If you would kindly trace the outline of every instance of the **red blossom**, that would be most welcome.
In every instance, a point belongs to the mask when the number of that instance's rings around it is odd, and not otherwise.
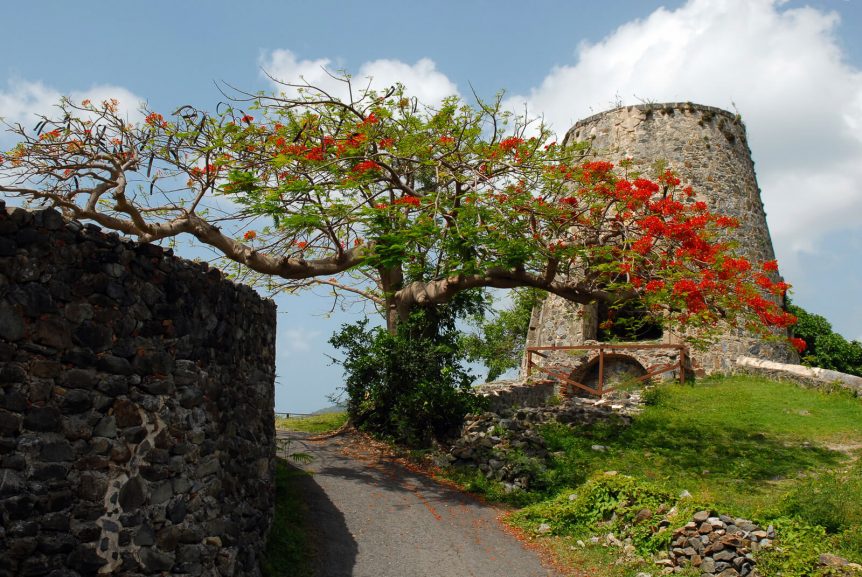
[[[241,121],[246,123],[249,124],[254,120],[254,117],[246,114],[247,115],[242,116]]]
[[[324,151],[323,147],[314,147],[307,152],[304,156],[307,160],[318,161],[324,161]]]
[[[145,119],[146,124],[155,127],[167,127],[168,123],[164,119],[162,115],[154,112],[151,112]]]
[[[249,230],[244,233],[243,237],[246,241],[250,241],[255,239],[256,237],[256,231],[252,230]]]
[[[520,138],[516,137],[510,137],[501,141],[499,145],[500,148],[505,151],[509,151],[514,149],[524,142],[524,140]]]
[[[583,168],[587,171],[595,173],[606,173],[612,170],[614,166],[612,163],[604,161],[592,161],[584,164]]]
[[[778,265],[777,260],[771,260],[763,263],[762,270],[768,272],[772,271],[773,272],[778,271]]]
[[[670,186],[676,186],[680,184],[680,179],[675,176],[672,171],[666,170],[663,174],[659,176],[658,181]]]
[[[645,286],[645,291],[649,293],[656,292],[663,289],[665,285],[664,281],[660,280],[650,280]]]
[[[380,165],[373,161],[369,160],[358,162],[352,169],[353,172],[359,174],[363,174],[370,171],[375,171],[381,169]]]
[[[735,228],[739,226],[739,222],[736,218],[724,216],[720,216],[715,221],[717,226],[724,228]]]
[[[643,191],[647,191],[651,194],[659,192],[659,185],[649,180],[642,178],[636,178],[633,183],[634,187]]]
[[[795,337],[791,337],[789,340],[791,345],[796,349],[798,353],[802,354],[808,347],[806,341],[800,338]]]
[[[419,207],[421,203],[420,199],[418,197],[410,196],[404,196],[393,201],[393,205],[404,205],[416,207]]]
[[[381,149],[387,149],[393,146],[395,142],[396,141],[392,138],[384,138],[379,141],[378,146]]]
[[[59,139],[61,135],[61,131],[59,129],[55,129],[50,131],[43,133],[39,136],[39,140],[54,140]]]
[[[346,145],[350,147],[359,147],[365,142],[367,138],[365,134],[359,133],[355,133],[350,136],[346,141]]]

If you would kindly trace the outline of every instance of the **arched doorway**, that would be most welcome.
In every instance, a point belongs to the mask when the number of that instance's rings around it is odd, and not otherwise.
[[[614,388],[634,382],[648,373],[639,361],[629,355],[614,353],[604,354],[601,370],[603,383],[602,389]],[[595,390],[599,390],[599,357],[597,356],[581,367],[573,371],[570,375],[571,379]],[[568,389],[563,393],[575,396],[589,396],[587,392],[580,388],[569,385],[563,385]]]

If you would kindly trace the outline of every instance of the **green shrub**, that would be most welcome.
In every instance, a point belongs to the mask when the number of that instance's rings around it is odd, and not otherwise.
[[[824,527],[808,524],[793,518],[782,517],[771,521],[774,525],[778,539],[774,547],[760,551],[756,556],[758,570],[762,575],[788,577],[810,577],[817,574],[818,557],[828,549],[829,545]]]
[[[438,311],[434,314],[425,310],[416,312],[406,321],[402,322],[394,335],[381,328],[368,328],[367,319],[351,325],[346,325],[328,341],[335,347],[344,351],[345,384],[348,397],[348,413],[357,427],[383,437],[415,447],[428,446],[433,439],[445,439],[457,434],[466,414],[481,409],[483,401],[469,390],[474,377],[463,368],[464,354],[460,347],[454,314]]]
[[[807,365],[835,370],[853,375],[862,376],[862,343],[855,341],[848,341],[841,335],[834,332],[830,323],[822,316],[810,313],[795,305],[789,305],[787,309],[797,317],[797,323],[793,328],[794,335],[805,340],[807,348],[802,354],[802,362]]]
[[[575,490],[564,491],[556,498],[524,509],[515,516],[522,521],[536,523],[547,523],[556,534],[578,536],[612,532],[619,539],[631,538],[633,546],[642,555],[652,554],[668,546],[672,532],[668,530],[658,531],[656,526],[663,516],[676,502],[676,497],[670,492],[649,483],[624,475],[604,473],[597,475]]]

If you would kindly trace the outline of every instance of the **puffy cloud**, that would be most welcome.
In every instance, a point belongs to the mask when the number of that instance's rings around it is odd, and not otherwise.
[[[369,85],[376,90],[383,90],[399,82],[406,86],[408,94],[416,97],[422,102],[431,104],[439,101],[448,96],[455,95],[459,93],[456,85],[444,74],[437,70],[435,63],[427,58],[422,58],[412,65],[398,60],[390,59],[380,59],[362,64],[357,73],[352,76],[354,90],[364,88]],[[346,84],[334,78],[344,66],[327,58],[308,60],[298,59],[294,53],[288,50],[278,49],[262,56],[261,67],[277,89],[288,94],[296,94],[296,89],[281,83],[305,83],[316,86],[344,99],[348,97]]]
[[[113,98],[119,100],[119,111],[134,122],[142,119],[139,109],[143,99],[124,87],[108,85],[95,85],[86,90],[77,90],[64,93],[41,82],[34,82],[20,79],[9,82],[5,90],[0,90],[0,115],[8,123],[20,123],[26,128],[33,127],[38,121],[39,115],[50,115],[52,110],[64,95],[70,98],[72,102],[79,103],[86,98],[96,103]],[[8,140],[6,133],[0,133],[0,141]]]
[[[562,134],[578,119],[620,104],[634,104],[644,101],[691,101],[738,111],[746,124],[771,228],[778,253],[811,249],[826,232],[859,226],[858,214],[862,213],[862,170],[858,163],[862,147],[862,73],[847,63],[836,38],[839,16],[807,7],[788,10],[780,0],[691,0],[677,10],[658,9],[645,19],[628,22],[597,43],[579,45],[574,64],[556,66],[537,87],[526,95],[509,98],[508,105],[518,110],[526,100],[531,111],[542,114]]]

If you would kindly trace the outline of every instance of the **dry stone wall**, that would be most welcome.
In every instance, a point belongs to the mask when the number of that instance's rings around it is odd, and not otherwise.
[[[667,161],[667,166],[678,173],[684,184],[690,184],[713,212],[738,218],[742,226],[734,232],[741,254],[755,262],[773,260],[774,253],[744,127],[738,116],[720,109],[688,103],[669,103],[622,107],[595,115],[578,122],[566,135],[567,142],[590,142],[590,155],[617,163],[629,156],[638,169],[648,172],[656,161]],[[527,346],[577,345],[596,338],[597,314],[595,305],[580,306],[552,295],[534,311],[527,340]],[[729,330],[706,351],[692,351],[692,366],[699,373],[732,372],[737,356],[750,356],[780,362],[799,362],[796,353],[782,343],[768,343],[742,330]],[[684,336],[666,332],[659,342],[674,344],[684,342]],[[647,359],[642,364],[656,364]]]
[[[273,502],[275,305],[249,289],[226,280],[218,270],[177,258],[159,246],[123,241],[95,226],[66,221],[52,209],[30,212],[0,203],[0,575],[63,576],[104,574],[139,575],[259,575],[258,561],[271,520]]]

